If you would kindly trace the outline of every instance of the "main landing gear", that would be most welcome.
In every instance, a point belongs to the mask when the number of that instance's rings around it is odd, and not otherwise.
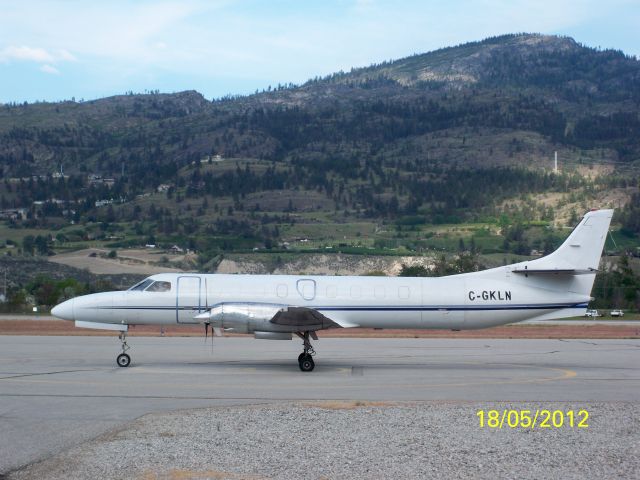
[[[314,361],[312,357],[316,353],[311,344],[309,337],[313,338],[315,340],[319,339],[314,331],[306,331],[304,332],[296,332],[296,335],[300,337],[303,341],[303,345],[304,351],[300,354],[298,358],[299,366],[300,370],[304,372],[308,372],[313,371],[315,365]]]
[[[123,367],[127,367],[130,365],[131,359],[129,355],[125,352],[130,348],[126,341],[126,332],[122,331],[119,335],[119,338],[122,344],[122,353],[117,356],[117,362],[118,366]]]

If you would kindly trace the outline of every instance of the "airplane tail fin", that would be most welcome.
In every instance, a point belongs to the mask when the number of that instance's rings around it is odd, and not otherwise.
[[[602,253],[613,214],[613,209],[608,210],[596,210],[588,212],[562,245],[555,251],[549,255],[542,258],[513,265],[513,273],[529,276],[546,276],[550,275],[564,277],[569,281],[569,291],[586,295],[590,295]]]
[[[611,220],[614,210],[595,210],[587,213],[565,241],[557,250],[547,256],[528,263],[535,268],[544,268],[571,269],[579,271],[596,271],[598,267]]]

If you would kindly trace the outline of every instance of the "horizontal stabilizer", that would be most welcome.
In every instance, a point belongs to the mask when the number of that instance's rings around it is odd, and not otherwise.
[[[598,270],[590,268],[586,269],[536,269],[521,268],[512,270],[513,273],[526,275],[530,274],[547,275],[580,275],[593,274],[598,273]]]

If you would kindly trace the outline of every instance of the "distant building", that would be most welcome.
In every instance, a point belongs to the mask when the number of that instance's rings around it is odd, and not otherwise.
[[[217,154],[215,155],[208,155],[204,157],[200,160],[200,163],[221,162],[225,159],[219,154]]]
[[[0,211],[0,219],[5,220],[23,220],[27,218],[27,210],[23,208],[17,209],[6,209]]]
[[[105,185],[109,187],[112,187],[115,183],[115,179],[113,178],[104,178],[100,175],[96,174],[89,174],[87,178],[90,185]]]

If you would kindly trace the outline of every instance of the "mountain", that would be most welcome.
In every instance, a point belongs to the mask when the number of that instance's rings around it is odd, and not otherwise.
[[[116,229],[133,242],[150,237],[193,243],[198,249],[247,248],[306,235],[299,224],[320,224],[340,218],[341,222],[367,221],[375,223],[421,224],[496,219],[505,214],[529,220],[552,220],[559,210],[581,209],[614,191],[608,203],[625,204],[638,184],[637,172],[640,156],[640,61],[619,51],[588,48],[570,38],[530,34],[501,36],[311,80],[302,85],[277,86],[255,94],[209,101],[196,92],[129,94],[91,101],[8,105],[0,106],[0,208],[27,208],[26,218],[9,220],[10,226],[61,227],[71,221],[85,228],[73,238],[115,236]],[[550,172],[554,150],[561,157],[561,175]],[[107,226],[94,232],[96,221]],[[55,178],[62,165],[64,177]],[[552,200],[540,195],[557,194]]]

